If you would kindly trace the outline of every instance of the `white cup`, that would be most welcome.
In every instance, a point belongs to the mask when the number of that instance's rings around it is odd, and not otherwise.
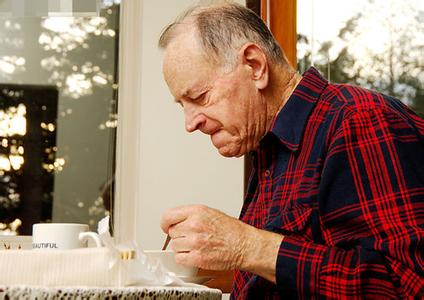
[[[89,231],[89,226],[86,224],[64,223],[39,223],[33,225],[32,240],[32,249],[74,249],[87,247],[87,238],[92,238],[97,248],[98,247],[102,247],[102,243],[97,233]]]

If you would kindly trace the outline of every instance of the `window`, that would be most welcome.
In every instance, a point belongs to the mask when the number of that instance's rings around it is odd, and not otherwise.
[[[0,216],[0,235],[30,235],[33,222],[69,222],[88,223],[95,231],[98,220],[111,212],[113,193],[113,180],[115,169],[115,148],[117,117],[118,77],[118,60],[120,1],[102,0],[99,16],[70,16],[65,14],[43,17],[35,15],[2,15],[0,19]],[[23,13],[32,11],[22,7]]]
[[[299,71],[303,72],[311,64],[318,68],[330,81],[340,83],[351,83],[379,91],[397,97],[423,117],[424,114],[424,74],[422,70],[424,63],[423,49],[424,31],[424,5],[422,1],[416,0],[370,0],[348,1],[324,0],[320,1],[312,0],[298,0],[298,38],[297,51]]]

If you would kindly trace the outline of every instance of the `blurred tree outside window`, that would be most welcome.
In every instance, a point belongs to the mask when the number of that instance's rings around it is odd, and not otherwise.
[[[423,118],[424,114],[424,1],[418,0],[365,0],[349,1],[327,0],[298,0],[298,35],[297,54],[299,71],[302,73],[312,64],[333,83],[349,83],[375,90],[379,92],[397,97]]]

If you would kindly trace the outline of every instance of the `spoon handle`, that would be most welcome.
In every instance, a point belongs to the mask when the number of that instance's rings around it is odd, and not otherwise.
[[[165,241],[163,246],[162,249],[162,250],[166,250],[166,249],[168,245],[171,240],[171,237],[168,235],[170,234],[168,234]]]

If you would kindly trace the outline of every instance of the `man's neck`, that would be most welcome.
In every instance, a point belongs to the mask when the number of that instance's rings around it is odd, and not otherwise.
[[[276,116],[281,110],[287,102],[290,97],[298,84],[301,80],[302,76],[295,71],[291,70],[284,69],[274,72],[275,80],[272,86],[274,87],[272,91],[270,91],[270,96],[267,102],[267,131],[269,131],[272,123]]]

